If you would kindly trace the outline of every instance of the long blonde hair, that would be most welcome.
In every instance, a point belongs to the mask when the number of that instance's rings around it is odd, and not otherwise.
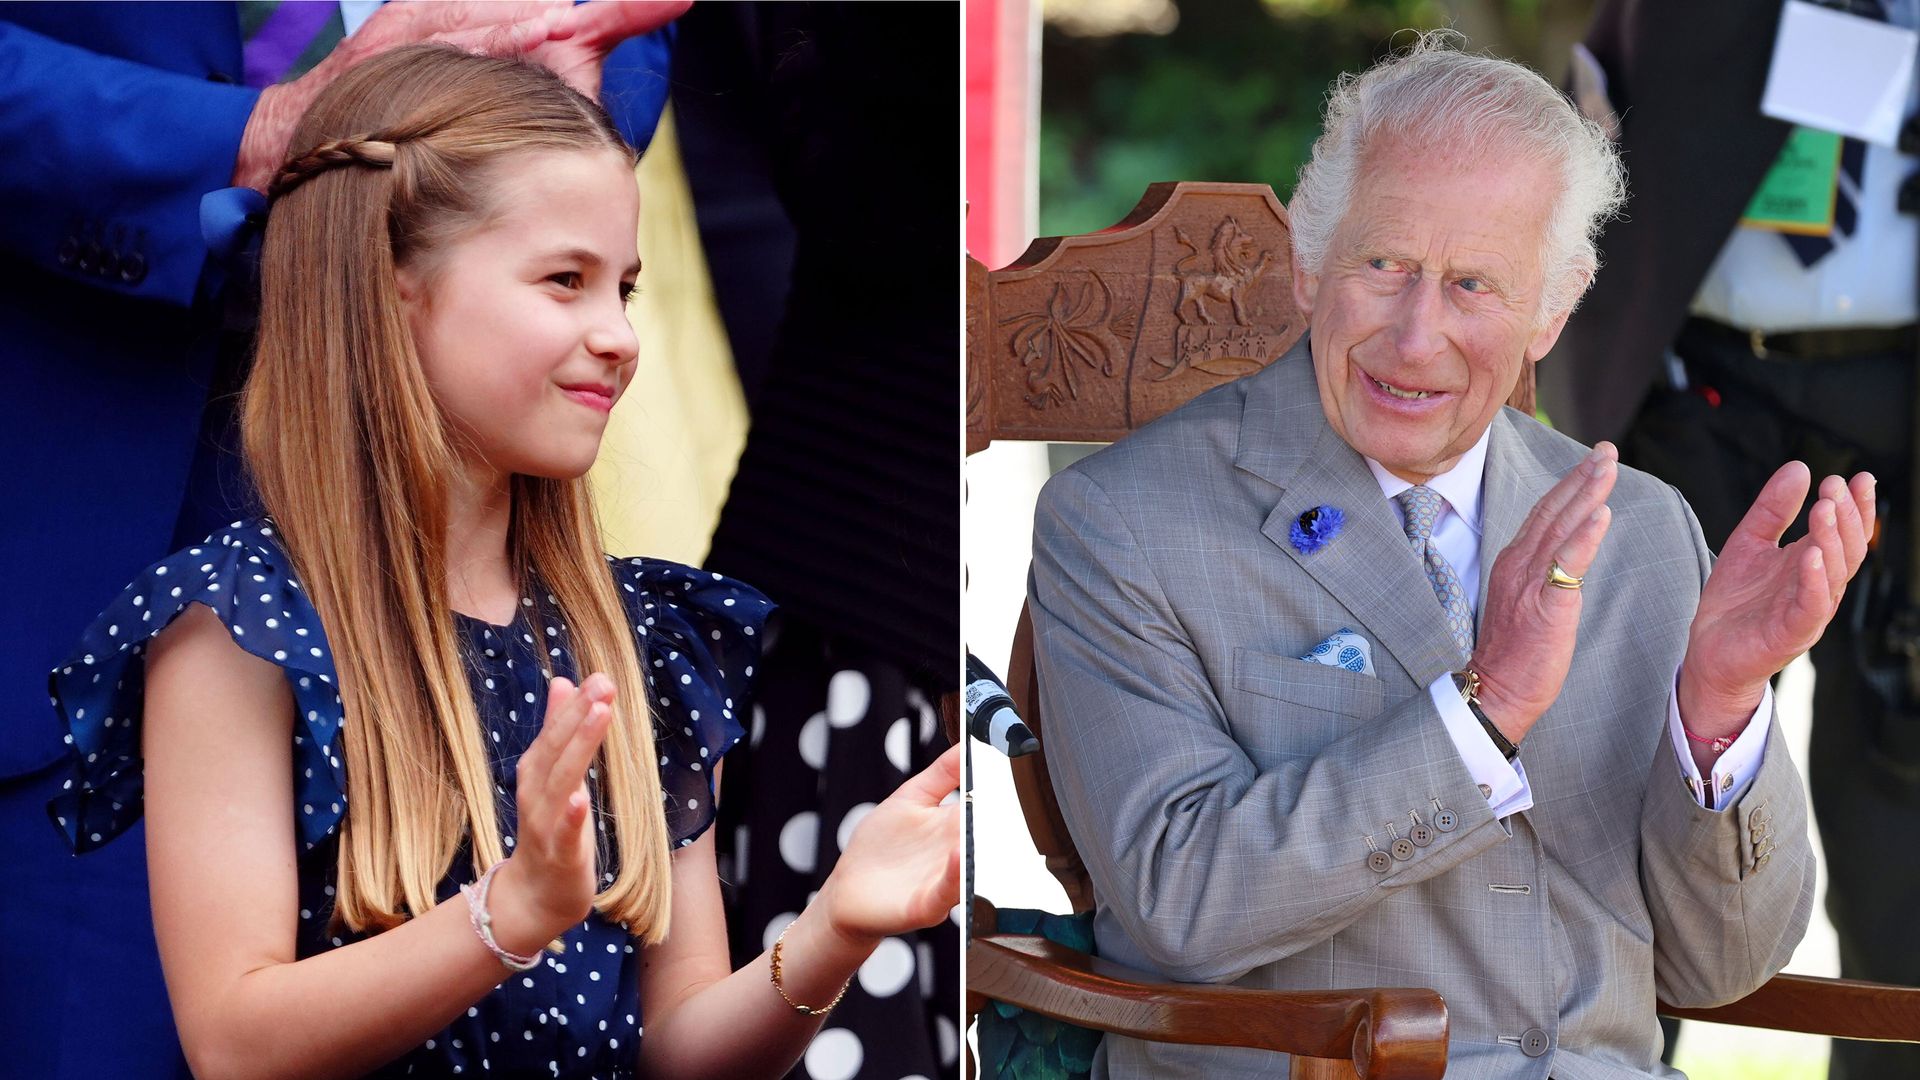
[[[437,251],[486,219],[492,172],[512,154],[608,149],[634,158],[604,109],[540,67],[429,45],[394,49],[349,70],[318,97],[294,131],[288,160],[269,192],[275,203],[263,239],[258,349],[240,408],[246,464],[330,638],[345,719],[341,738],[348,807],[339,840],[334,923],[356,930],[388,928],[429,909],[464,837],[476,872],[505,857],[481,721],[467,679],[447,585],[446,482],[458,463],[455,433],[431,396],[398,294],[396,267],[430,267]],[[593,906],[649,942],[665,938],[669,917],[669,850],[647,693],[628,620],[604,556],[587,480],[513,476],[508,558],[524,590],[535,576],[567,618],[579,672],[605,671],[616,683],[615,718],[597,760],[603,819],[597,881],[616,871]]]

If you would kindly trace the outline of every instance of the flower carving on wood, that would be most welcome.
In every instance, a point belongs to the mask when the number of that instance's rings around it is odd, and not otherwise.
[[[1027,401],[1036,410],[1078,399],[1081,368],[1111,379],[1116,374],[1113,357],[1102,334],[1113,307],[1112,291],[1096,271],[1088,271],[1089,282],[1076,286],[1067,281],[1056,282],[1045,308],[999,320],[1002,326],[1013,325],[1011,345],[1026,373]]]

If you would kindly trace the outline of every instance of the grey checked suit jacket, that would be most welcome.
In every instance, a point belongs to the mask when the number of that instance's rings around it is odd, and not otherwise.
[[[1679,1005],[1716,1005],[1748,994],[1785,964],[1808,924],[1815,878],[1802,787],[1776,723],[1755,782],[1733,807],[1716,814],[1689,794],[1666,732],[1667,696],[1711,557],[1687,506],[1671,487],[1624,467],[1610,500],[1614,520],[1589,575],[1576,654],[1561,695],[1521,748],[1535,807],[1497,823],[1445,730],[1425,687],[1463,664],[1425,574],[1363,459],[1325,423],[1305,341],[1268,369],[1217,389],[1053,477],[1039,499],[1031,587],[1049,764],[1063,812],[1095,885],[1100,954],[1174,979],[1269,988],[1434,987],[1450,1006],[1450,1076],[1578,1079],[1678,1075],[1660,1064],[1655,995]],[[1495,418],[1486,463],[1481,581],[1536,502],[1587,450],[1510,408]],[[1164,1045],[1107,1037],[1095,1076],[1277,1076],[1287,1059],[1258,1051]],[[1436,799],[1459,823],[1382,874],[1368,868],[1368,836],[1383,851],[1420,816],[1433,823]],[[1345,626],[1371,641],[1375,677],[1294,659]],[[1320,504],[1343,509],[1345,528],[1321,551],[1303,555],[1287,542],[1290,523]]]

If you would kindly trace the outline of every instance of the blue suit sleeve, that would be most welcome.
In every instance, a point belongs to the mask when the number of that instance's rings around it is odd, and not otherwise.
[[[671,57],[677,32],[676,25],[671,23],[653,32],[624,41],[608,55],[603,65],[601,101],[630,145],[642,153],[647,148],[667,103],[670,89]]]
[[[214,82],[92,52],[7,23],[0,23],[0,148],[1,249],[44,271],[123,294],[184,306],[192,303],[209,253],[200,228],[200,203],[204,194],[229,185],[245,125],[259,95],[257,89]]]

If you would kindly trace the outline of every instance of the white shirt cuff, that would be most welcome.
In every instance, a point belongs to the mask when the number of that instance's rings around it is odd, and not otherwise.
[[[1430,685],[1429,692],[1446,729],[1475,783],[1481,787],[1497,820],[1533,806],[1530,788],[1518,760],[1509,762],[1491,740],[1461,696],[1452,676],[1449,672],[1442,675]]]
[[[1703,806],[1720,812],[1735,804],[1744,794],[1757,774],[1765,751],[1773,706],[1771,684],[1766,685],[1757,708],[1733,743],[1713,761],[1710,789],[1704,785],[1691,751],[1691,742],[1684,729],[1678,706],[1678,669],[1676,669],[1668,713],[1670,741],[1690,790]],[[1711,802],[1706,797],[1707,789],[1714,794]]]

